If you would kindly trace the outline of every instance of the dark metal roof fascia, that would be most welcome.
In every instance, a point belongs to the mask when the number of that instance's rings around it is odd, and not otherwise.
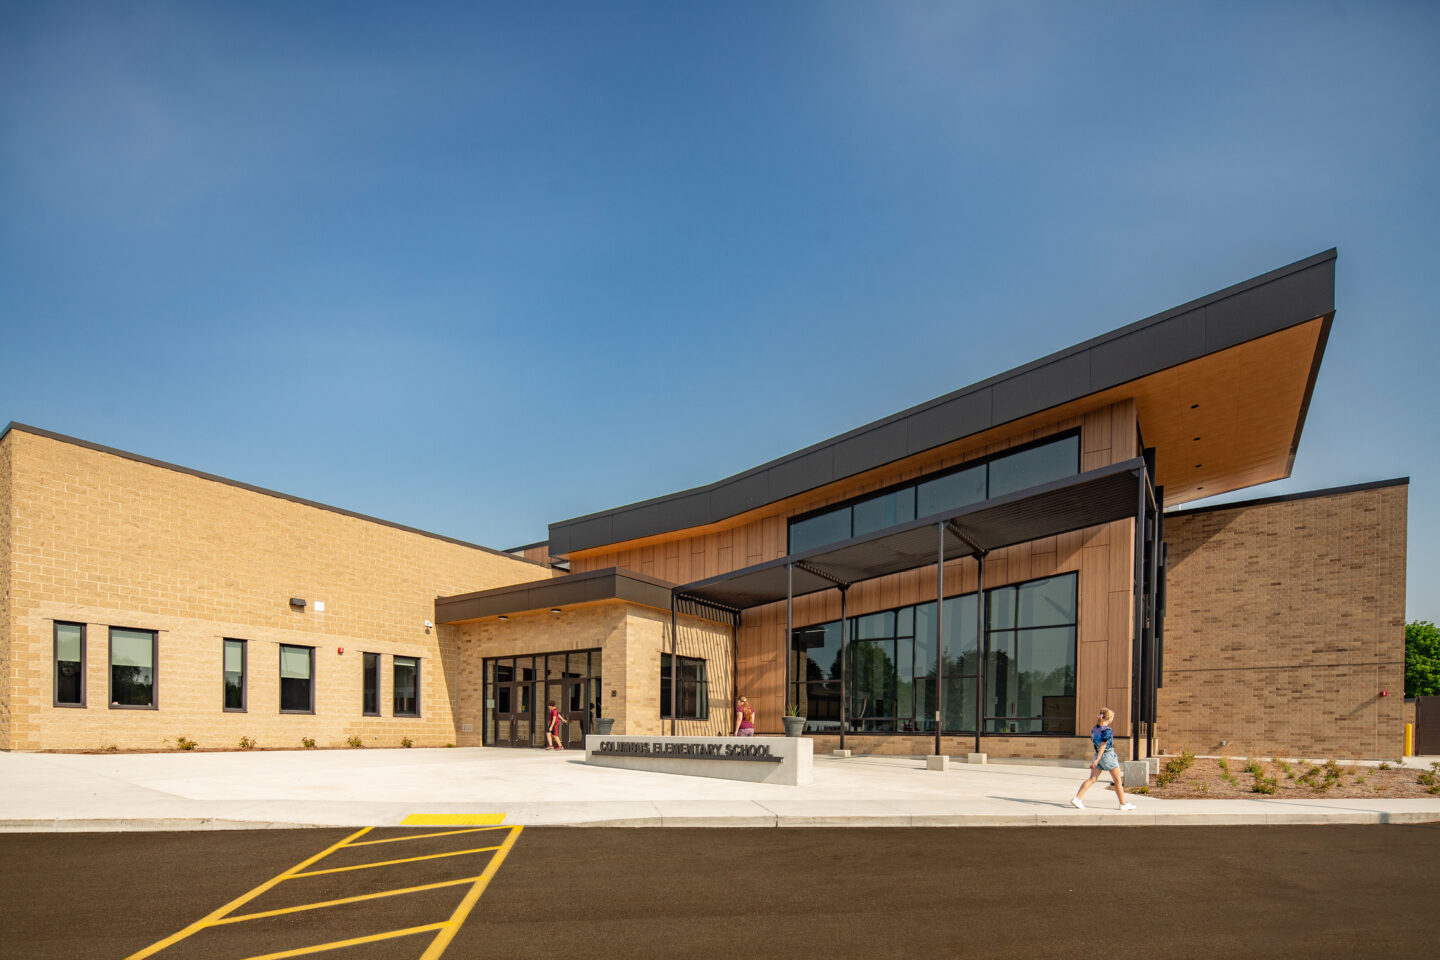
[[[1135,458],[1064,479],[901,524],[889,528],[677,587],[676,596],[700,599],[745,609],[786,598],[786,567],[794,563],[793,596],[800,596],[835,587],[831,577],[839,572],[848,584],[933,564],[936,525],[952,521],[965,535],[948,528],[946,554],[951,559],[972,554],[977,546],[986,551],[1134,516],[1137,481],[1146,478],[1144,458]]]
[[[673,584],[625,569],[612,567],[543,580],[539,580],[450,597],[437,597],[435,603],[435,623],[446,623],[560,607],[602,600],[616,599],[666,610],[670,610]]]
[[[437,540],[477,550],[518,562],[527,563],[549,568],[547,564],[488,547],[294,496],[235,480],[181,466],[12,421],[0,433],[0,441],[13,430],[49,439],[109,455],[286,501]]]
[[[1403,477],[1314,490],[1241,501],[1228,502],[1169,511],[1164,514],[1166,520],[1219,511],[1248,508],[1266,505],[1360,492],[1397,486],[1409,486],[1410,477]]]
[[[1334,315],[1334,248],[1194,300],[717,482],[614,509],[549,524],[549,541],[553,555],[563,556],[576,551],[712,523],[1092,394],[1314,319]],[[1309,375],[1312,387],[1323,348],[1323,336]],[[1292,447],[1298,440],[1305,410],[1303,406]]]

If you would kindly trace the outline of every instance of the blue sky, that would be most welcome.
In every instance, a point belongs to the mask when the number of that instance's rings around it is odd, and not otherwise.
[[[16,420],[498,548],[545,538],[547,523],[714,480],[1331,246],[1338,246],[1337,315],[1291,480],[1246,491],[1245,498],[1410,475],[1408,615],[1439,621],[1440,460],[1434,391],[1440,274],[1440,5],[1421,3],[411,3],[0,3],[0,422]]]

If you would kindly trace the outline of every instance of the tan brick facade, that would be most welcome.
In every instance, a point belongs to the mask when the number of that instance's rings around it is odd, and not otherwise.
[[[1168,516],[1165,523],[1169,568],[1163,687],[1158,700],[1160,740],[1168,753],[1188,749],[1204,754],[1394,758],[1403,747],[1403,674],[1407,485],[1398,485]]]
[[[455,742],[458,651],[424,621],[434,618],[434,597],[550,577],[552,571],[536,563],[15,428],[0,441],[0,550],[0,597],[0,749],[158,749],[182,734],[205,747],[234,747],[246,735],[263,747],[298,747],[302,736],[332,747],[355,735],[367,745],[393,746],[406,736],[420,746]],[[109,708],[108,631],[111,626],[158,631],[157,710]],[[85,708],[54,707],[52,629],[56,620],[87,624]],[[283,643],[315,648],[315,714],[279,713],[279,645]],[[248,712],[222,712],[222,639],[245,639],[248,644]],[[391,717],[392,659],[396,655],[421,658],[421,717]],[[382,653],[381,717],[362,717],[361,693],[363,652]],[[309,601],[303,610],[290,606],[291,596]]]
[[[671,649],[669,612],[617,600],[577,605],[558,614],[542,612],[512,616],[508,621],[486,620],[441,627],[454,634],[460,654],[459,687],[461,745],[478,746],[482,743],[483,661],[490,658],[601,649],[603,658],[603,715],[615,719],[615,734],[668,734],[669,721],[662,722],[659,699],[661,654]],[[731,638],[729,626],[683,615],[679,620],[679,656],[705,659],[709,684],[710,710],[708,720],[679,720],[676,733],[687,735],[717,735],[728,730],[729,706],[733,697]]]

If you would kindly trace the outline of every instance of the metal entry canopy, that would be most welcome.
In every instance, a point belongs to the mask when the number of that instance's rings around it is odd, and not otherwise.
[[[945,557],[967,556],[1136,516],[1137,485],[1143,485],[1151,498],[1144,458],[1136,458],[950,511],[910,521],[882,530],[674,588],[676,596],[706,602],[736,611],[934,564],[937,550],[936,526],[945,527]]]

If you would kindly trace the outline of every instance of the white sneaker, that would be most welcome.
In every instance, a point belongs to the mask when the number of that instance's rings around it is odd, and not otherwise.
[[[1079,797],[1072,797],[1069,802],[1073,806],[1078,809],[1084,810],[1085,806]]]
[[[1122,811],[1129,811],[1134,810],[1137,808],[1133,803],[1127,802],[1120,805],[1119,809]]]

